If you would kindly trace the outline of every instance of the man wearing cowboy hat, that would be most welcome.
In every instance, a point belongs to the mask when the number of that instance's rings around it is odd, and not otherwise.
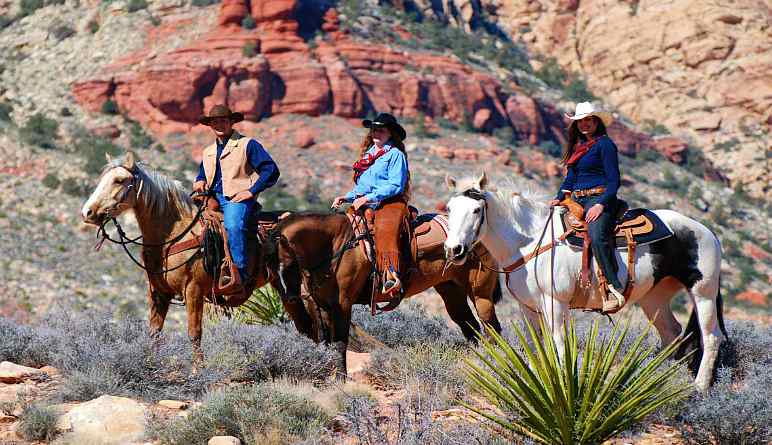
[[[243,280],[248,279],[246,272],[247,266],[246,249],[247,233],[250,221],[259,212],[259,205],[256,200],[260,192],[274,185],[277,181],[280,175],[277,165],[259,142],[244,136],[233,130],[233,124],[244,120],[243,113],[233,112],[225,105],[216,105],[211,108],[209,115],[201,116],[199,123],[210,127],[217,139],[213,144],[204,149],[198,175],[193,187],[195,192],[213,191],[224,214],[224,224],[228,237],[228,245],[233,260]]]

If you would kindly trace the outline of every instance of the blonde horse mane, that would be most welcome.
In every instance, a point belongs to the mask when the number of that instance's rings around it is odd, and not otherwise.
[[[146,166],[136,161],[134,173],[136,178],[137,196],[153,214],[162,215],[173,210],[181,214],[191,212],[195,206],[192,200],[180,182]],[[123,166],[125,161],[125,155],[109,161],[104,170]]]

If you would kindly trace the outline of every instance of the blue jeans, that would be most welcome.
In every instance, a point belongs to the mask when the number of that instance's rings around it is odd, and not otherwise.
[[[588,231],[590,236],[592,252],[608,282],[621,292],[623,287],[617,276],[618,266],[615,256],[615,241],[612,232],[616,222],[617,203],[615,199],[609,205],[605,206],[603,211],[597,219],[589,224]],[[599,202],[599,196],[590,196],[577,199],[577,202],[581,204],[585,209],[585,213],[595,204]]]
[[[247,236],[250,230],[254,229],[254,222],[258,219],[254,217],[259,209],[256,201],[252,200],[240,202],[232,202],[221,194],[217,194],[217,199],[220,205],[224,215],[224,224],[228,238],[228,246],[234,263],[238,269],[243,281],[247,276],[247,266],[248,262],[247,253]]]

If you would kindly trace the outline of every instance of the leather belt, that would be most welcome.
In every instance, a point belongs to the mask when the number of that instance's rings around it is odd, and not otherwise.
[[[572,192],[573,197],[578,198],[589,196],[599,195],[605,192],[605,187],[601,186],[582,190],[576,190]]]

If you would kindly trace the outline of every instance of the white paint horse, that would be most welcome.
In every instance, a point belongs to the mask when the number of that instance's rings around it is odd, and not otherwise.
[[[635,252],[635,281],[629,303],[638,303],[657,329],[663,345],[671,344],[681,333],[681,327],[671,311],[670,302],[680,289],[686,288],[695,304],[687,331],[696,331],[698,322],[703,351],[695,381],[696,388],[705,391],[711,383],[721,340],[721,331],[726,335],[723,323],[719,282],[721,255],[720,242],[710,230],[696,221],[671,210],[655,210],[656,214],[673,230],[674,236],[637,248]],[[487,180],[484,172],[480,177],[456,181],[448,176],[445,181],[455,194],[448,203],[449,231],[445,246],[447,260],[455,264],[463,263],[476,243],[482,243],[491,253],[500,267],[504,268],[517,262],[536,250],[552,209],[545,203],[513,191],[485,191]],[[507,286],[520,305],[528,322],[539,324],[538,315],[542,315],[561,352],[563,344],[563,326],[573,300],[580,291],[579,282],[583,253],[564,242],[557,242],[554,248],[534,257],[523,266],[511,272],[507,278]],[[543,245],[550,242],[551,232],[558,238],[565,232],[558,216],[551,219],[552,228],[548,227]],[[627,275],[627,250],[616,250],[620,279],[623,283]]]

